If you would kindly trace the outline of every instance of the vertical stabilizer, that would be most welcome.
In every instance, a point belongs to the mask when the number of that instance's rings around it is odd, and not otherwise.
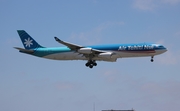
[[[20,37],[25,49],[33,49],[43,47],[37,43],[26,31],[22,30],[17,30],[18,33]]]

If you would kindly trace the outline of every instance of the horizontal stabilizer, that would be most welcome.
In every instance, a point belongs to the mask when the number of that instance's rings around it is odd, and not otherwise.
[[[34,53],[34,50],[30,50],[17,47],[13,47],[16,49],[20,51],[21,52],[27,53],[30,54]]]

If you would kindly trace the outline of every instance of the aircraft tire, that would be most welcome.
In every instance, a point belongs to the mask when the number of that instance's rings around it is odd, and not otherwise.
[[[89,68],[93,68],[93,67],[92,63],[90,66],[89,64]]]
[[[97,63],[95,62],[94,61],[93,66],[97,66]]]
[[[152,62],[155,60],[151,59],[151,63]]]
[[[151,56],[151,62],[155,61],[153,60],[154,56]]]
[[[88,61],[85,65],[88,67],[89,65],[90,67],[90,63]]]

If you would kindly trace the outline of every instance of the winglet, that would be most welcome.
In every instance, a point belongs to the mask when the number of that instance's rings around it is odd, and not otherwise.
[[[56,37],[54,37],[56,41],[60,41],[60,39]]]
[[[54,37],[56,41],[62,44],[67,46],[66,42],[65,42],[61,40],[57,37]]]

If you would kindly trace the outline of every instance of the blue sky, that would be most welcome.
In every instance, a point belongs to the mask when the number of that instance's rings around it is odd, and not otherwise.
[[[180,57],[179,59],[180,52],[179,48],[180,34],[180,0],[92,0],[64,1],[54,0],[48,1],[40,0],[36,1],[32,0],[0,0],[0,7],[0,62],[0,111],[60,111],[92,111],[95,103],[95,110],[100,111],[104,109],[129,109],[133,108],[137,111],[174,111],[180,109]],[[162,44],[169,49],[167,53],[154,57],[154,63],[150,63],[150,57],[140,58],[119,59],[116,63],[104,62],[98,62],[98,66],[90,69],[85,66],[86,61],[56,61],[39,58],[28,55],[22,54],[13,48],[14,46],[23,47],[16,30],[24,29],[37,41],[42,45],[48,47],[56,47],[63,46],[54,40],[55,35],[63,40],[82,45],[104,44],[123,43],[132,43],[153,42]]]

